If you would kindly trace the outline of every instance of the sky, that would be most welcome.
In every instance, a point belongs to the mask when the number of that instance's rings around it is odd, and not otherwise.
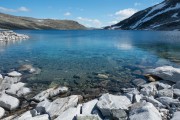
[[[124,19],[129,17],[136,12],[144,9],[151,6],[159,3],[163,1],[164,0],[0,0],[0,12],[18,16],[22,16],[31,17],[42,19],[50,18],[51,19],[70,20],[74,20],[88,27],[101,27],[111,25],[116,23]]]

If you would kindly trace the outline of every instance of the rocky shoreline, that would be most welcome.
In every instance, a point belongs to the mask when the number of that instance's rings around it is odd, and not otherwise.
[[[180,117],[180,80],[179,82],[180,74],[180,69],[169,66],[163,66],[155,69],[147,70],[146,73],[146,77],[149,82],[147,83],[141,79],[135,79],[133,82],[135,86],[134,88],[121,88],[121,92],[114,94],[106,93],[97,98],[84,103],[83,96],[79,95],[68,95],[69,89],[68,87],[56,86],[40,92],[34,96],[29,95],[32,91],[30,88],[26,87],[26,83],[21,82],[22,73],[15,71],[10,72],[5,75],[0,75],[0,119],[5,120],[128,120],[145,120],[143,119],[152,120],[178,120]],[[20,69],[23,70],[27,70],[31,73],[36,72],[36,69],[31,66],[25,66]]]
[[[23,34],[19,34],[14,32],[10,30],[4,30],[0,31],[0,42],[6,42],[13,41],[22,40],[29,39],[29,36]]]

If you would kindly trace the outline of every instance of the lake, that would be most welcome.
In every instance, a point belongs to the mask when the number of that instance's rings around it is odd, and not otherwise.
[[[100,91],[117,92],[123,87],[132,86],[131,81],[137,78],[144,78],[143,76],[145,69],[154,68],[159,66],[170,65],[174,67],[180,67],[180,32],[175,31],[171,32],[142,31],[99,30],[93,30],[81,31],[82,30],[73,31],[41,30],[43,31],[31,30],[25,31],[17,31],[15,32],[26,34],[30,36],[29,40],[18,41],[9,43],[0,43],[0,73],[4,74],[12,70],[17,70],[22,64],[30,64],[41,69],[41,73],[37,75],[30,75],[28,74],[22,79],[26,82],[34,89],[38,90],[46,88],[55,84],[64,85],[70,87],[72,92],[77,93],[81,92],[85,93],[91,91],[91,89],[100,89]],[[98,73],[109,77],[105,78],[98,77]]]

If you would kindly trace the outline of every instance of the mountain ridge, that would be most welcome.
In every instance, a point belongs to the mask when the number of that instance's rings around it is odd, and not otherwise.
[[[166,0],[158,4],[148,8],[144,10],[142,10],[136,13],[130,17],[124,20],[123,20],[116,24],[109,26],[105,27],[105,29],[114,29],[133,30],[163,30],[167,31],[176,30],[180,31],[180,0]]]
[[[3,13],[0,13],[0,28],[3,29],[9,29],[14,30],[25,29],[40,30],[49,29],[66,30],[70,30],[83,29],[87,29],[86,27],[82,25],[75,21],[71,20],[63,20],[47,19],[40,19],[29,17],[16,16]]]

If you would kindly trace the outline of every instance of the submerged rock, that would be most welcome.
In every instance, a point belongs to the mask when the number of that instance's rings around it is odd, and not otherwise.
[[[137,103],[132,106],[129,113],[129,119],[132,120],[162,120],[161,116],[157,109],[153,106],[154,105],[148,102],[146,103]]]
[[[54,97],[54,96],[68,92],[68,88],[66,87],[55,87],[48,89],[40,93],[34,97],[32,98],[38,101],[42,101],[47,98]]]
[[[131,104],[131,101],[125,96],[119,96],[113,95],[106,93],[108,94],[103,94],[99,99],[98,104],[97,102],[97,106],[101,112],[103,116],[110,116],[111,112],[111,110],[116,109],[123,109],[128,110],[128,108]]]
[[[158,67],[154,69],[151,69],[147,71],[149,74],[152,74],[157,76],[165,80],[169,80],[170,81],[175,82],[179,81],[180,75],[180,69],[179,68],[175,68],[171,66],[161,66],[163,67]]]
[[[11,71],[13,72],[7,73],[9,77],[18,77],[22,76],[22,74],[16,71]]]
[[[50,116],[51,117],[58,116],[62,114],[62,112],[63,112],[69,108],[74,107],[76,107],[78,103],[79,97],[78,95],[74,95],[67,97],[63,98],[59,98],[55,100],[52,102],[50,102],[50,101],[46,99],[42,102],[41,102],[36,106],[39,107],[44,107],[46,111]]]
[[[0,106],[4,108],[9,110],[13,110],[17,108],[18,106],[19,108],[19,105],[20,101],[16,98],[11,96],[4,93],[0,93]]]
[[[146,80],[142,79],[136,79],[132,81],[133,84],[137,86],[139,86],[143,85],[147,83]]]

